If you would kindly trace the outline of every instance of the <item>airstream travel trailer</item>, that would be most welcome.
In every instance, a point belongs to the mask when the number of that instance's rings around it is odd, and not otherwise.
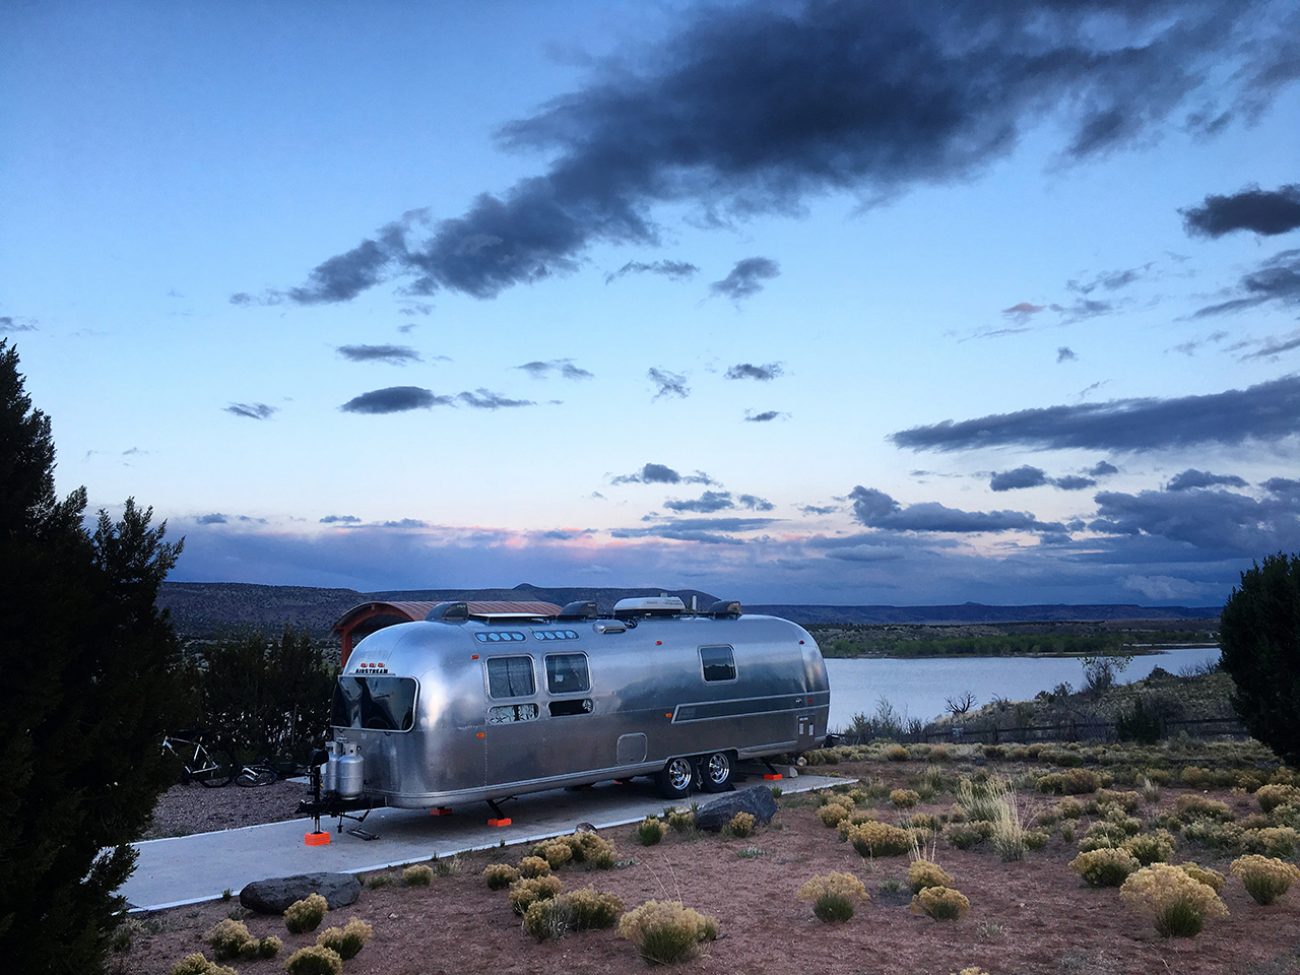
[[[651,775],[665,797],[680,798],[695,788],[716,792],[728,787],[738,761],[804,751],[820,745],[827,733],[830,685],[817,643],[802,627],[780,618],[743,614],[737,602],[718,603],[706,613],[689,613],[676,596],[620,600],[610,618],[597,617],[594,603],[575,603],[552,615],[476,611],[473,603],[438,603],[423,621],[387,626],[364,638],[350,655],[335,690],[323,796],[311,811],[319,813],[377,806],[429,808],[473,801],[488,801],[560,787]]]

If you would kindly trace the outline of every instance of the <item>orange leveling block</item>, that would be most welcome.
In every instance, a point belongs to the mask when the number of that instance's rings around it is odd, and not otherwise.
[[[321,831],[317,832],[309,832],[304,835],[304,844],[310,846],[320,846],[329,845],[331,841],[330,833],[326,831]]]

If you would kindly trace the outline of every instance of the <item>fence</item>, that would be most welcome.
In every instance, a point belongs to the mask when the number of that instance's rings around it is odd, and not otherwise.
[[[1051,725],[1021,725],[1006,727],[967,728],[959,725],[951,725],[938,729],[924,729],[918,732],[891,736],[895,740],[905,743],[977,743],[981,744],[1049,742],[1056,741],[1114,741],[1120,739],[1116,722],[1070,722]],[[1250,736],[1244,725],[1236,718],[1213,718],[1209,719],[1169,719],[1161,722],[1160,738],[1183,732],[1194,738],[1226,737],[1245,738]],[[877,736],[847,732],[837,736],[844,744],[865,744]]]

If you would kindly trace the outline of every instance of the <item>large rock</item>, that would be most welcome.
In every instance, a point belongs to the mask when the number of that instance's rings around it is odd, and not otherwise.
[[[313,893],[318,893],[325,898],[330,909],[350,905],[358,899],[362,887],[356,876],[346,873],[318,872],[251,882],[240,891],[239,899],[242,906],[260,914],[282,914],[293,903]]]
[[[695,815],[695,825],[700,830],[718,832],[739,812],[746,812],[754,815],[758,824],[767,825],[777,812],[777,803],[769,786],[757,786],[721,796],[698,809]]]

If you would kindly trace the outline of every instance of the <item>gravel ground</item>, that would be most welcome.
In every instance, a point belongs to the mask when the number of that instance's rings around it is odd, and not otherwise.
[[[296,810],[298,801],[310,791],[306,785],[284,780],[265,787],[243,788],[232,784],[218,788],[208,788],[196,783],[174,786],[161,796],[154,810],[153,822],[142,838],[155,839],[300,818]]]

